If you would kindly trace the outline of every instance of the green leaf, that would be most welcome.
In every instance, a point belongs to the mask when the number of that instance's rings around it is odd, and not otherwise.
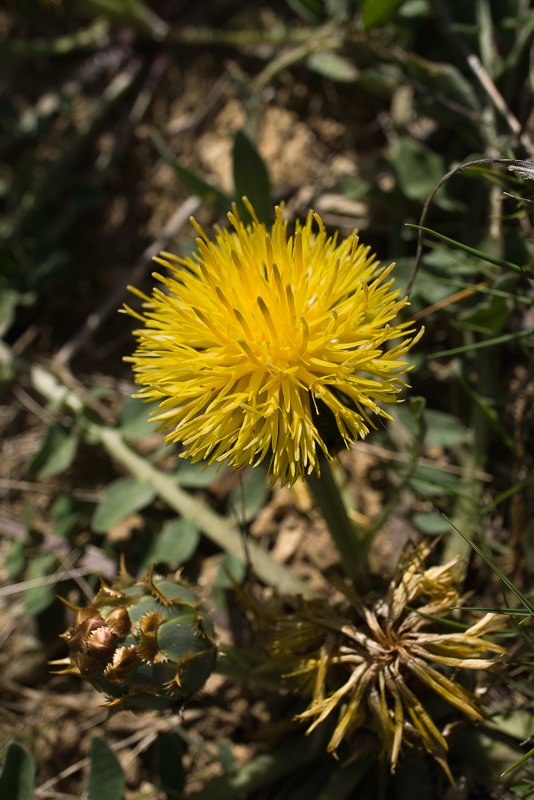
[[[339,82],[354,82],[358,76],[358,70],[351,60],[331,52],[319,52],[309,56],[306,60],[306,64],[308,68],[329,79]]]
[[[31,560],[26,571],[26,580],[34,581],[32,580],[43,581],[39,585],[31,587],[24,592],[24,603],[27,613],[32,617],[38,614],[54,602],[55,594],[54,584],[49,582],[48,578],[53,575],[58,563],[55,553],[42,553]]]
[[[243,204],[241,198],[245,196],[249,199],[261,223],[272,224],[274,207],[272,203],[270,181],[266,165],[255,146],[243,130],[239,130],[235,135],[232,153],[233,165],[234,184],[237,204],[241,218],[246,221],[250,219],[250,215]]]
[[[191,170],[180,162],[169,149],[163,140],[157,132],[151,131],[151,138],[155,146],[162,157],[174,170],[186,189],[192,194],[197,196],[205,203],[209,205],[213,205],[224,211],[228,210],[231,205],[230,198],[215,186],[204,180]]]
[[[185,772],[182,761],[183,749],[180,743],[175,737],[163,732],[159,732],[157,738],[157,761],[160,786],[165,793],[168,800],[176,800],[180,797],[185,787]]]
[[[332,764],[323,758],[326,742],[323,730],[315,731],[309,736],[294,736],[268,752],[259,755],[235,767],[230,774],[214,778],[203,788],[188,795],[189,800],[234,800],[255,795],[273,796],[272,788],[275,783],[286,779],[285,783],[294,787],[296,776],[306,770],[307,775],[316,768],[322,777],[325,769],[332,769]],[[298,797],[313,797],[314,793],[309,791],[298,793]],[[324,778],[320,781],[316,778],[316,787],[324,785]],[[283,796],[288,797],[287,793]]]
[[[215,606],[219,608],[226,608],[227,604],[227,600],[226,596],[228,589],[232,590],[235,584],[241,584],[245,577],[246,573],[246,567],[241,558],[235,554],[227,553],[223,553],[220,557],[216,574],[212,589],[212,600]],[[244,543],[243,548],[245,554],[246,552],[246,544]]]
[[[245,576],[246,568],[241,558],[231,553],[223,553],[220,558],[215,583],[216,587],[232,588],[235,583],[241,583]]]
[[[124,22],[138,28],[158,40],[162,40],[166,35],[168,28],[167,24],[146,4],[140,0],[82,0],[81,4],[92,14],[103,14],[116,24]]]
[[[15,742],[10,742],[5,753],[3,766],[0,776],[0,796],[6,800],[33,800],[35,784],[35,765],[33,760],[23,748]]]
[[[468,427],[451,414],[431,409],[426,409],[425,414],[427,429],[425,440],[425,444],[435,445],[443,447],[452,447],[471,442],[472,433]]]
[[[352,200],[359,200],[368,196],[372,187],[371,183],[361,178],[346,174],[347,175],[340,175],[338,182],[339,187],[344,196]]]
[[[29,616],[35,616],[48,607],[55,600],[55,584],[46,580],[53,574],[57,564],[57,558],[55,554],[51,552],[46,552],[35,557],[30,561],[25,576],[27,580],[42,580],[42,583],[26,589],[24,596],[25,607],[26,611]]]
[[[441,105],[448,118],[450,125],[454,120],[454,115],[459,116],[463,123],[464,127],[469,124],[463,111],[468,108],[471,112],[479,110],[480,104],[477,95],[468,79],[452,64],[440,62],[433,62],[412,52],[407,52],[403,61],[403,66],[407,71],[409,76],[429,89],[431,93],[427,110],[431,116],[436,117]],[[457,111],[453,105],[458,105]],[[369,0],[370,4],[375,0]]]
[[[534,606],[530,601],[498,567],[486,553],[469,537],[453,524],[451,520],[447,519],[450,525],[475,551],[485,562],[490,569],[498,576],[501,581],[517,598],[520,601],[530,614],[534,616]]]
[[[322,788],[320,792],[317,796],[316,800],[332,800],[333,797],[337,800],[350,800],[356,797],[364,797],[363,793],[357,791],[358,786],[361,784],[365,776],[371,768],[371,764],[369,759],[361,758],[351,763],[340,765],[338,769],[334,769],[331,775]]]
[[[480,284],[473,286],[472,281],[465,281],[445,278],[441,278],[442,281],[451,287],[462,290],[467,289],[476,291],[478,295],[497,297],[513,303],[520,303],[529,306],[534,306],[534,296],[529,296],[517,288],[517,286],[512,286],[510,290],[501,289],[496,286],[488,286]]]
[[[402,4],[405,0],[364,0],[362,7],[362,19],[364,27],[368,29],[375,26],[380,25],[388,21]]]
[[[442,470],[424,466],[419,464],[416,468],[413,475],[410,479],[410,485],[420,496],[430,498],[439,497],[443,495],[453,496],[458,494],[459,481],[458,477]]]
[[[306,22],[311,24],[315,24],[321,22],[322,12],[321,3],[317,0],[286,0],[287,5]]]
[[[524,344],[525,347],[531,346],[530,341],[532,338],[532,330],[528,328],[520,331],[491,338],[483,341],[471,342],[465,345],[436,353],[432,353],[427,356],[428,359],[436,359],[454,356],[465,353],[472,353],[475,351],[488,348],[493,347],[510,342],[517,342],[521,340],[528,339]]]
[[[517,760],[511,765],[502,773],[502,777],[507,775],[522,765],[528,760],[534,757],[534,748],[530,750]]]
[[[22,572],[26,563],[26,543],[21,539],[16,539],[10,543],[4,562],[4,566],[10,578],[17,578]]]
[[[175,475],[180,486],[191,488],[208,488],[221,473],[221,465],[216,463],[209,465],[204,461],[200,461],[194,463],[187,459],[180,459]]]
[[[42,478],[55,476],[67,469],[72,463],[75,457],[78,445],[78,435],[76,431],[64,427],[56,423],[47,426],[39,448],[30,461],[28,468],[29,473],[33,476]]]
[[[227,740],[220,740],[216,742],[216,747],[218,755],[218,759],[221,765],[222,769],[224,775],[229,775],[234,771],[236,764],[236,760],[231,746]]]
[[[435,536],[442,535],[447,532],[449,528],[448,524],[440,514],[429,512],[416,512],[411,518],[414,526],[422,533],[428,536]]]
[[[94,532],[99,533],[105,533],[129,515],[148,505],[157,494],[151,484],[139,480],[133,477],[126,477],[116,480],[107,486],[92,518],[91,525]]]
[[[478,272],[476,260],[461,254],[454,252],[440,244],[427,243],[432,245],[432,249],[425,253],[421,266],[421,273],[425,272],[425,278],[432,284],[438,284],[438,294],[429,294],[430,301],[436,302],[451,293],[449,282],[451,276],[457,279],[463,277],[470,286]],[[411,228],[411,224],[407,223],[406,227]]]
[[[88,516],[88,511],[92,508],[92,504],[87,501],[78,500],[74,498],[69,494],[62,494],[57,496],[50,509],[50,515],[53,525],[54,535],[62,538],[66,538],[82,517]]]
[[[231,491],[229,497],[229,505],[232,516],[237,525],[245,524],[253,520],[264,505],[268,494],[268,485],[265,470],[259,467],[256,467],[241,474],[239,482]]]
[[[143,565],[146,569],[153,563],[182,564],[188,561],[195,551],[200,540],[200,533],[194,522],[188,518],[177,518],[166,523],[159,534],[155,536],[153,542],[143,560]]]
[[[365,69],[359,68],[358,87],[372,96],[374,96],[388,102],[391,102],[391,98],[398,87],[398,76],[392,71],[386,73],[382,71],[384,68],[379,65],[377,67],[371,66]]]
[[[129,440],[138,440],[155,432],[155,424],[149,420],[150,413],[158,408],[158,402],[147,402],[135,397],[131,397],[125,401],[119,415],[119,428],[125,438]]]
[[[418,18],[429,16],[430,11],[429,4],[429,0],[405,0],[404,4],[400,12],[400,16],[405,19]]]
[[[480,303],[473,309],[461,314],[459,319],[463,328],[488,335],[494,335],[502,330],[508,318],[510,313],[508,305],[504,299],[499,297],[495,297]]]
[[[15,318],[15,313],[19,300],[19,293],[16,291],[11,289],[3,288],[0,294],[0,337],[4,335],[11,326]]]
[[[125,779],[120,765],[115,755],[105,740],[99,737],[95,737],[91,740],[90,751],[90,770],[88,779],[87,794],[88,800],[121,800],[125,791]]]
[[[24,603],[27,614],[31,617],[35,617],[47,608],[54,602],[55,597],[54,584],[44,583],[38,586],[33,586],[25,591],[24,596]],[[54,566],[57,564],[55,555],[46,552],[44,556],[38,556],[34,563],[32,562],[26,574],[26,578],[29,580],[36,578],[47,579],[54,570],[48,568],[50,559],[54,562]]]
[[[394,160],[394,164],[400,189],[408,199],[424,201],[443,174],[443,159],[436,153],[414,139],[403,138],[399,141]]]
[[[407,227],[412,227],[423,231],[449,245],[484,261],[514,272],[524,275],[532,275],[532,267],[523,267],[480,250],[459,242],[428,228],[410,223],[405,223]]]

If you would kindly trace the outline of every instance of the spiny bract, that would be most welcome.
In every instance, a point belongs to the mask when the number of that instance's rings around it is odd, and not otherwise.
[[[84,608],[68,604],[76,613],[74,621],[62,636],[68,644],[70,656],[51,663],[65,666],[59,674],[75,674],[87,680],[107,696],[106,706],[136,709],[161,709],[178,707],[204,684],[214,668],[217,652],[212,625],[196,594],[179,579],[157,578],[152,568],[144,578],[134,579],[122,566],[118,579],[111,587],[103,582],[91,605]]]

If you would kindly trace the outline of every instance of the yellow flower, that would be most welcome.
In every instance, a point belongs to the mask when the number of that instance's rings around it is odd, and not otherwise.
[[[143,301],[143,314],[125,308],[145,325],[134,333],[139,344],[131,360],[137,380],[143,387],[136,396],[160,402],[154,418],[167,433],[166,440],[183,444],[182,455],[194,461],[225,462],[239,468],[268,460],[272,476],[288,484],[318,469],[318,453],[333,458],[322,430],[333,422],[345,447],[374,427],[373,417],[391,418],[382,405],[397,401],[409,366],[403,357],[417,338],[404,338],[415,331],[409,322],[393,322],[408,299],[399,299],[391,275],[394,264],[382,268],[355,232],[339,244],[335,235],[329,237],[319,216],[310,212],[304,225],[297,221],[295,233],[290,237],[279,206],[271,232],[267,230],[245,200],[253,222],[245,226],[235,208],[227,215],[234,230],[217,229],[213,242],[193,219],[199,238],[194,256],[184,259],[165,252],[155,259],[168,270],[168,276],[155,275],[165,289],[155,288],[151,297],[132,289]]]
[[[298,692],[311,698],[308,708],[296,718],[309,723],[308,734],[326,719],[335,719],[328,750],[334,753],[345,742],[354,755],[358,750],[354,734],[363,730],[373,731],[394,772],[403,746],[421,745],[440,765],[453,783],[447,760],[447,739],[425,707],[427,697],[433,693],[474,721],[482,720],[479,698],[456,681],[458,669],[487,670],[506,652],[501,646],[482,637],[501,625],[499,615],[488,613],[470,627],[461,630],[457,624],[448,632],[440,621],[461,604],[459,556],[444,565],[424,568],[424,563],[432,548],[424,543],[413,552],[406,553],[386,594],[367,607],[350,585],[345,583],[338,586],[345,598],[336,605],[318,600],[293,599],[282,604],[277,601],[270,607],[249,597],[242,598],[267,640],[272,656],[271,668],[276,666],[295,683]]]

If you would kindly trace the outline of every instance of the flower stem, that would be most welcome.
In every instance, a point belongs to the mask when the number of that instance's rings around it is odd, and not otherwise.
[[[327,525],[334,543],[338,551],[343,568],[348,578],[354,578],[363,573],[367,562],[367,550],[363,536],[359,536],[357,526],[351,521],[329,463],[325,456],[320,456],[320,477],[313,473],[307,477],[307,482],[316,503]]]

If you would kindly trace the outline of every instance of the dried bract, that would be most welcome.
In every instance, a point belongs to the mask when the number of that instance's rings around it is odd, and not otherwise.
[[[248,600],[247,603],[268,641],[274,664],[291,680],[297,691],[312,698],[307,708],[297,718],[308,724],[308,733],[335,714],[336,720],[328,748],[331,753],[352,740],[355,733],[363,728],[374,731],[394,773],[403,745],[421,745],[441,766],[452,781],[447,759],[448,745],[444,734],[424,705],[431,692],[472,720],[480,721],[483,717],[479,698],[457,681],[458,670],[490,670],[505,653],[504,648],[484,636],[502,625],[502,617],[488,613],[471,626],[461,629],[456,619],[451,629],[446,619],[461,603],[460,589],[462,578],[458,556],[443,566],[424,567],[431,548],[424,543],[404,558],[385,595],[366,605],[350,585],[339,585],[346,599],[336,606],[317,600],[293,602],[293,611],[276,603],[274,608]]]

